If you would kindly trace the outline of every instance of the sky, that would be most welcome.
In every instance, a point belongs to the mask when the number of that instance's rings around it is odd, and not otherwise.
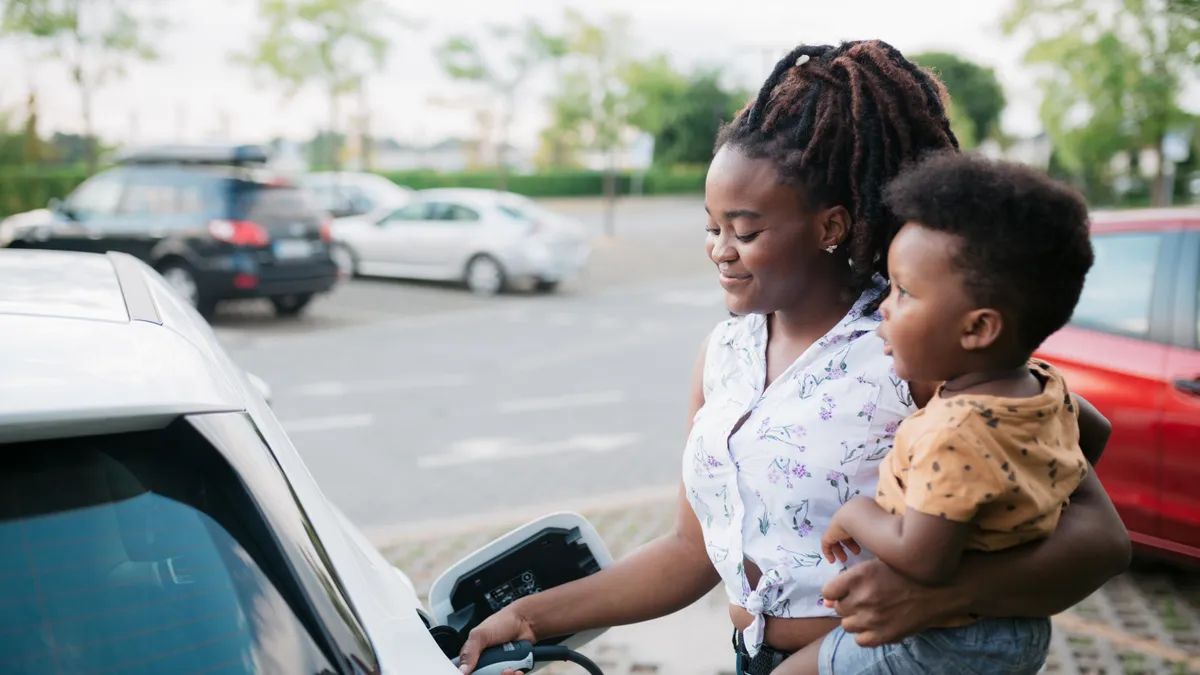
[[[732,81],[757,89],[771,63],[797,43],[833,43],[845,39],[882,38],[907,54],[934,49],[952,51],[996,69],[1010,102],[1002,123],[1009,133],[1028,135],[1038,132],[1036,74],[1020,62],[1028,41],[1024,36],[1005,37],[997,24],[1012,0],[844,0],[833,2],[805,0],[610,0],[588,2],[561,0],[388,0],[395,10],[418,23],[416,29],[392,28],[393,47],[385,69],[370,80],[367,92],[374,135],[425,145],[452,136],[470,136],[475,128],[473,114],[461,104],[480,95],[468,85],[448,80],[433,57],[434,48],[452,34],[480,35],[490,24],[515,24],[529,15],[552,28],[561,23],[564,8],[573,6],[596,20],[614,12],[630,19],[638,57],[664,52],[677,67],[721,66]],[[233,63],[229,55],[250,50],[260,29],[254,0],[156,0],[155,5],[169,8],[170,27],[156,38],[162,57],[155,63],[130,65],[125,78],[107,84],[95,98],[95,126],[105,141],[126,144],[209,141],[228,134],[228,140],[255,142],[277,137],[304,139],[327,124],[329,104],[319,90],[309,89],[287,98],[280,86]],[[23,46],[0,39],[0,63],[16,65],[0,83],[0,110],[20,106],[31,85],[38,90],[42,133],[81,130],[79,97],[60,64],[30,60]],[[546,117],[543,101],[551,82],[548,73],[524,89],[512,134],[515,144],[531,148]]]

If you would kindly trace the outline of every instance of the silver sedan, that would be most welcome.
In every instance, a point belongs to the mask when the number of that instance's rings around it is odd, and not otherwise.
[[[540,290],[551,291],[561,282],[578,274],[585,267],[591,251],[582,224],[547,210],[526,197],[512,193],[477,189],[435,189],[413,192],[411,202],[381,218],[343,218],[333,223],[334,257],[345,274],[463,282],[475,293],[493,295],[516,283],[531,282]]]

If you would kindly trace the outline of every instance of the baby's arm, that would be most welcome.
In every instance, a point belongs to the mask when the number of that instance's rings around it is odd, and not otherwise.
[[[843,554],[831,544],[840,539],[850,538],[895,570],[922,584],[939,585],[948,581],[956,570],[963,552],[970,526],[968,522],[957,522],[938,516],[931,516],[909,508],[902,517],[885,512],[874,500],[856,496],[835,514],[823,542],[827,558],[845,559]]]
[[[838,542],[845,540],[853,552],[860,545],[894,569],[916,581],[928,585],[937,585],[947,582],[957,568],[975,517],[980,507],[999,498],[1004,487],[998,474],[999,467],[988,451],[978,449],[970,433],[957,427],[950,427],[922,437],[909,448],[892,450],[909,453],[909,468],[905,477],[905,507],[903,515],[897,515],[894,509],[885,510],[874,500],[862,497],[853,498],[835,514],[822,542],[827,557],[846,558]]]

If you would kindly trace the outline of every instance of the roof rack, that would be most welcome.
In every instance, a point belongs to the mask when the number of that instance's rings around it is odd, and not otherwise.
[[[116,162],[123,165],[151,165],[174,164],[209,165],[241,166],[248,164],[266,164],[271,160],[266,149],[259,145],[159,145],[132,150],[122,154]]]

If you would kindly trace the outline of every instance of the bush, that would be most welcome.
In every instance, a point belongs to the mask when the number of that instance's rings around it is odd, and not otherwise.
[[[64,198],[88,177],[86,171],[75,169],[48,170],[25,169],[0,169],[0,216],[32,210],[45,207],[52,197]]]
[[[64,198],[87,177],[86,171],[74,168],[50,170],[40,168],[0,167],[0,216],[43,208],[52,197]],[[582,197],[603,195],[604,173],[589,171],[562,171],[528,174],[509,174],[508,190],[532,197]],[[429,171],[381,173],[397,184],[416,189],[458,187],[496,189],[499,184],[499,174],[494,171],[477,171],[458,173],[441,173]],[[671,169],[653,169],[642,176],[640,194],[651,195],[698,193],[703,191],[706,168],[702,167],[680,167]],[[620,174],[617,183],[618,194],[629,195],[637,183],[630,174]]]

